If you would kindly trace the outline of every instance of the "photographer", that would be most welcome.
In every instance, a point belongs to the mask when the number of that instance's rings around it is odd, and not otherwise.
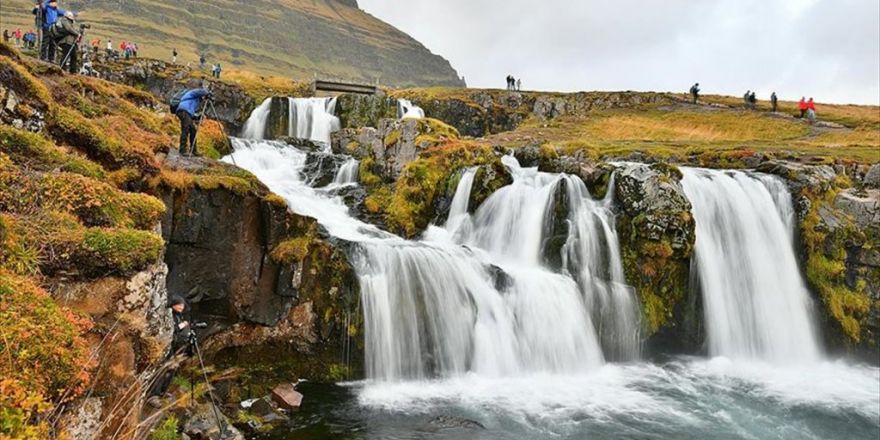
[[[202,115],[197,110],[202,106],[202,102],[205,98],[212,99],[212,95],[210,91],[203,87],[201,88],[192,88],[187,90],[183,93],[175,110],[176,115],[180,121],[181,125],[181,133],[179,147],[179,151],[182,156],[199,156],[196,148],[197,122]]]
[[[165,357],[164,364],[151,388],[149,393],[151,405],[157,406],[159,397],[166,391],[176,373],[180,363],[186,358],[190,357],[194,354],[195,333],[194,328],[202,328],[206,325],[202,323],[191,324],[188,318],[189,308],[186,302],[182,297],[175,295],[170,298],[169,306],[172,310],[173,332],[171,346]]]
[[[63,57],[60,62],[60,66],[64,69],[64,63],[69,60],[69,65],[68,72],[75,73],[79,72],[78,63],[78,41],[82,31],[87,25],[81,25],[79,30],[77,29],[73,12],[67,11],[54,27],[54,33],[55,41],[61,51]]]

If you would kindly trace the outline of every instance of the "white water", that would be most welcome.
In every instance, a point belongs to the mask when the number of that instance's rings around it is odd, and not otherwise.
[[[398,119],[411,118],[421,119],[425,117],[425,113],[423,109],[415,105],[410,101],[406,99],[398,99]]]
[[[314,98],[289,98],[289,114],[288,135],[295,138],[308,139],[322,143],[329,147],[331,140],[331,133],[340,130],[340,120],[335,116],[336,98]]]
[[[272,97],[265,99],[251,114],[245,123],[241,136],[246,139],[251,139],[260,140],[264,139],[266,122],[270,112]]]
[[[358,183],[359,161],[350,157],[340,167],[335,175],[333,183],[337,185],[348,185]]]
[[[487,426],[480,438],[798,438],[877,438],[880,428],[880,369],[819,361],[780,365],[734,357],[708,360],[685,359],[659,365],[649,363],[603,364],[603,358],[626,358],[628,334],[621,338],[614,325],[632,318],[621,281],[609,196],[601,201],[576,196],[587,191],[569,178],[519,168],[511,158],[504,159],[515,175],[514,183],[491,196],[473,216],[467,214],[467,200],[473,185],[474,170],[466,170],[461,178],[446,225],[430,227],[422,241],[407,241],[354,219],[340,199],[307,186],[299,173],[307,155],[282,143],[234,139],[235,163],[253,172],[297,212],[317,218],[331,235],[358,243],[352,258],[360,277],[364,306],[368,381],[357,386],[357,399],[355,432],[371,431],[365,438],[407,438],[422,431],[427,417],[448,412],[477,420]],[[574,223],[563,248],[564,271],[558,274],[544,268],[540,252],[553,191],[563,181],[569,201],[568,221]],[[760,202],[761,216],[775,213],[783,224],[791,221],[789,198],[776,190],[767,190],[773,203]],[[791,229],[783,226],[776,238],[790,248]],[[710,183],[698,181],[699,192],[714,192]],[[609,304],[615,318],[610,323],[602,304]],[[508,275],[497,278],[495,266]]]
[[[692,204],[696,223],[695,259],[703,298],[710,353],[738,359],[754,359],[790,363],[814,362],[820,358],[820,350],[812,320],[812,304],[797,264],[793,243],[794,215],[790,196],[783,183],[773,176],[755,176],[743,172],[683,168],[684,178],[682,182],[685,192]]]
[[[340,120],[335,116],[336,98],[332,98],[288,98],[288,136],[301,139],[308,139],[319,142],[329,147],[332,133],[340,129]],[[254,110],[245,123],[242,133],[242,139],[261,140],[265,139],[266,123],[270,114],[272,98],[267,98]]]

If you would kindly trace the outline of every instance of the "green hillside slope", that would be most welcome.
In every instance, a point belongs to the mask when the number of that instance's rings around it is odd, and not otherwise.
[[[379,83],[394,86],[443,85],[462,85],[457,73],[445,59],[432,53],[413,38],[357,8],[355,0],[216,0],[206,1],[138,0],[90,0],[60,1],[61,6],[81,13],[80,20],[93,25],[87,38],[112,39],[115,45],[122,41],[138,42],[142,56],[169,60],[172,48],[178,48],[182,62],[196,64],[199,53],[205,53],[209,63],[220,61],[223,65],[261,73],[309,79],[314,76]],[[32,27],[34,18],[30,13],[31,0],[5,0],[1,8],[1,28]]]

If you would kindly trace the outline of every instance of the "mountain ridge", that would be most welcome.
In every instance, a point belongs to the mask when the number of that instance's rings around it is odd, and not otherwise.
[[[117,45],[122,41],[136,41],[142,55],[162,59],[170,59],[172,48],[177,48],[181,63],[198,65],[198,54],[205,53],[208,63],[219,62],[223,65],[262,74],[280,75],[308,80],[316,76],[395,86],[462,86],[463,82],[447,60],[432,53],[420,43],[405,33],[359,9],[356,0],[259,0],[242,3],[233,0],[201,1],[140,0],[121,2],[112,0],[61,1],[62,7],[77,11],[81,21],[92,25],[85,38],[101,38],[103,47],[108,37]],[[3,7],[1,28],[32,27],[31,2],[27,0],[11,0]]]

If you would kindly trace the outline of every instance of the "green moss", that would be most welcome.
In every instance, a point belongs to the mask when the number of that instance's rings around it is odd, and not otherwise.
[[[277,207],[284,208],[288,208],[287,202],[284,198],[274,193],[271,193],[262,198],[264,201],[268,203]]]
[[[281,263],[291,264],[302,260],[308,255],[313,239],[311,236],[304,236],[286,240],[281,243],[271,252],[271,256],[274,261]]]
[[[831,190],[823,193],[817,188],[805,188],[801,195],[811,200],[810,210],[804,217],[801,223],[801,236],[806,256],[805,270],[808,283],[818,294],[824,306],[825,313],[832,322],[836,323],[848,344],[857,344],[863,341],[867,336],[864,324],[870,313],[872,305],[870,297],[864,288],[865,284],[849,286],[846,281],[847,242],[851,246],[862,244],[863,249],[870,249],[870,241],[863,231],[858,230],[849,219],[842,215],[836,216],[843,224],[834,231],[825,229],[818,212],[823,208],[835,212],[832,206],[832,202],[840,185],[849,184],[847,180],[837,180]]]
[[[23,98],[35,100],[47,108],[52,102],[51,95],[43,83],[39,81],[21,64],[6,56],[0,55],[0,77],[4,77],[4,81],[9,81],[6,85],[13,90]]]
[[[370,157],[366,157],[360,161],[359,168],[359,183],[365,187],[372,187],[380,184],[382,180],[376,168],[379,166],[371,156]]]
[[[150,440],[176,440],[180,438],[180,434],[178,432],[178,420],[176,416],[170,415],[163,420],[161,424],[150,434]]]
[[[395,129],[397,130],[393,130],[386,135],[384,139],[384,145],[387,147],[393,146],[399,142],[402,135],[402,131]]]
[[[252,182],[244,178],[234,176],[212,175],[202,175],[198,176],[194,176],[193,181],[200,189],[211,190],[222,188],[227,189],[239,195],[245,195],[258,189]]]
[[[144,231],[121,229],[88,228],[85,233],[83,241],[83,248],[95,258],[90,264],[97,271],[104,269],[112,272],[123,273],[130,273],[143,268],[159,260],[164,248],[164,241],[158,235]]]
[[[56,169],[95,178],[103,178],[105,173],[101,166],[79,155],[65,152],[40,135],[0,124],[0,150],[7,154],[14,163],[36,169],[46,171]]]

